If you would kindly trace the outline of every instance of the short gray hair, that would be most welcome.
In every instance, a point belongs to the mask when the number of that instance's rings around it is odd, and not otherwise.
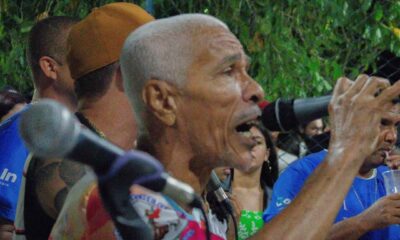
[[[143,88],[147,81],[153,79],[166,81],[178,87],[182,87],[186,79],[188,67],[192,64],[194,49],[193,41],[200,31],[205,28],[215,27],[229,29],[224,23],[216,18],[207,15],[199,14],[184,14],[176,16],[158,20],[145,24],[130,34],[124,44],[120,60],[123,79],[124,79],[124,87],[135,112],[139,134],[143,134],[147,132],[143,121],[143,115],[145,112],[145,107],[141,96]]]

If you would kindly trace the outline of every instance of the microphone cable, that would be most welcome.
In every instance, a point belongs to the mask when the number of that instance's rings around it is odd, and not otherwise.
[[[236,219],[233,213],[229,213],[230,218],[231,217],[234,228],[235,239],[238,240],[239,240],[238,232],[238,228]]]
[[[210,224],[208,218],[208,217],[205,210],[203,206],[202,206],[199,208],[203,216],[205,224],[205,230],[206,238],[207,240],[211,240]]]

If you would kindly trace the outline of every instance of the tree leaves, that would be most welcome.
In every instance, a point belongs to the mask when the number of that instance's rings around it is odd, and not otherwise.
[[[197,12],[213,15],[223,20],[238,37],[244,45],[252,59],[251,74],[263,87],[269,100],[284,96],[293,97],[321,95],[331,90],[337,78],[344,75],[354,78],[360,71],[368,69],[375,65],[377,55],[383,50],[388,49],[400,56],[400,1],[346,0],[290,0],[284,1],[258,0],[152,0],[156,18],[166,17],[182,13]],[[97,7],[113,1],[109,0],[91,0],[87,1],[71,0],[53,0],[49,1],[33,0],[14,1],[10,0],[0,0],[0,88],[6,84],[12,85],[21,91],[28,92],[32,89],[29,72],[24,56],[25,40],[27,34],[39,15],[43,14],[85,17],[93,7]],[[138,0],[135,3],[144,7],[152,1]]]

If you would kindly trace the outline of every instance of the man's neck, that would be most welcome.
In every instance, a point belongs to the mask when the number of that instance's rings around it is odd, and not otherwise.
[[[34,97],[33,95],[32,102],[35,102],[41,99],[47,98],[52,99],[66,106],[71,112],[75,112],[77,108],[77,103],[73,97],[60,94],[49,88],[39,91],[40,90],[35,90]]]
[[[113,102],[113,99],[99,99],[95,101],[86,101],[81,104],[78,111],[82,113],[88,120],[93,126],[97,130],[101,132],[105,135],[106,139],[117,145],[125,150],[133,149],[136,135],[136,127],[133,115],[128,105],[126,109],[123,104],[118,103],[120,102]]]
[[[212,168],[210,168],[205,159],[195,159],[192,152],[188,149],[186,144],[178,138],[165,134],[164,136],[160,136],[147,140],[138,139],[138,144],[139,150],[143,150],[147,151],[163,164],[167,172],[177,179],[190,185],[194,189],[197,194],[201,194],[204,190],[210,175]],[[152,145],[150,146],[142,146],[144,145]]]
[[[369,178],[373,176],[374,172],[374,169],[376,168],[361,168],[359,172],[358,171],[358,176],[362,178]]]

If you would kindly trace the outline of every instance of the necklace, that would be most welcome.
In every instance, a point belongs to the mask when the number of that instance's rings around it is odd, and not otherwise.
[[[75,115],[76,115],[78,119],[81,123],[82,124],[87,127],[101,137],[101,138],[106,139],[106,137],[104,133],[96,128],[96,126],[87,118],[80,112],[76,112]]]

